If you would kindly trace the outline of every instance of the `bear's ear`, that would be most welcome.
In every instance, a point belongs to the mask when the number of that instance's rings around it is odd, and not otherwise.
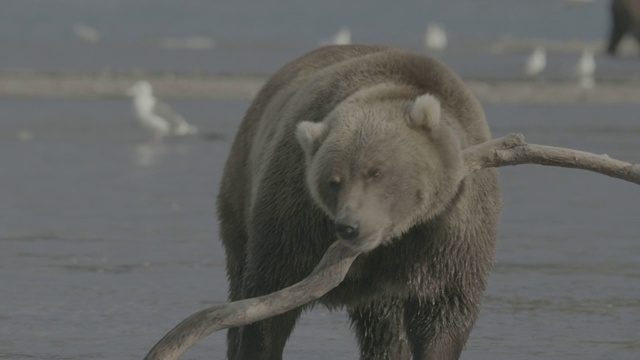
[[[412,104],[410,104],[407,118],[407,122],[410,127],[419,127],[428,130],[434,129],[440,123],[441,111],[440,102],[433,96],[429,94],[425,94],[416,98]]]
[[[326,136],[327,132],[327,125],[321,121],[317,123],[308,121],[302,121],[297,125],[296,132],[296,136],[297,140],[307,155],[312,155],[315,153]]]

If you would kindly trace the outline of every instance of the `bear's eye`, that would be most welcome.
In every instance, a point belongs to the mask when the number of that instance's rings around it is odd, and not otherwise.
[[[375,168],[370,170],[366,173],[367,180],[368,179],[374,179],[379,177],[381,173],[379,169]]]
[[[341,185],[341,180],[339,177],[335,176],[333,177],[331,177],[328,181],[328,185],[331,190],[335,191],[339,190],[339,189]]]

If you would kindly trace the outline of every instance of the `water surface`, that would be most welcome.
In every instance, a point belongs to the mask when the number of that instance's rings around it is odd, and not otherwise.
[[[218,240],[214,203],[221,172],[234,132],[248,102],[170,101],[174,107],[206,132],[222,132],[228,139],[210,142],[200,137],[169,139],[163,147],[149,146],[147,134],[132,120],[129,103],[123,100],[99,100],[93,101],[0,99],[0,276],[0,359],[140,359],[167,330],[191,313],[227,298],[223,251]],[[583,171],[536,166],[519,166],[501,169],[504,206],[497,257],[482,313],[462,359],[636,359],[640,353],[640,204],[639,186]],[[576,148],[639,163],[640,125],[637,120],[639,105],[604,106],[579,104],[558,106],[486,105],[486,110],[496,136],[522,131],[531,142]],[[286,348],[286,359],[358,358],[356,347],[344,314],[319,308],[303,316]],[[224,358],[224,332],[216,333],[188,352],[186,359]],[[20,141],[28,133],[32,140]]]

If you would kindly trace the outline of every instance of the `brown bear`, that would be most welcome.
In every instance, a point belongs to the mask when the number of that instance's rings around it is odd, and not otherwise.
[[[362,251],[341,284],[318,301],[331,308],[345,307],[349,315],[358,339],[362,359],[450,359],[458,359],[479,312],[493,258],[501,203],[497,171],[484,169],[462,179],[462,149],[491,139],[481,106],[457,76],[443,64],[426,57],[381,46],[350,45],[322,47],[284,66],[266,83],[249,108],[236,136],[225,168],[218,199],[221,236],[225,246],[231,301],[267,294],[296,283],[309,274],[336,238]],[[270,319],[228,331],[228,359],[281,359],[285,344],[303,308]]]
[[[611,0],[611,29],[607,49],[608,54],[615,55],[619,43],[625,34],[629,33],[634,36],[640,46],[640,0]]]

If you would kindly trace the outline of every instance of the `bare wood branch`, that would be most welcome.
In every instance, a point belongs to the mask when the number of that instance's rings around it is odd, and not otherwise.
[[[145,356],[145,360],[174,360],[179,358],[186,350],[211,333],[221,329],[246,325],[261,320],[274,316],[304,305],[319,298],[341,283],[352,263],[360,253],[354,250],[338,240],[331,245],[319,263],[310,275],[298,283],[269,295],[222,304],[218,304],[196,313],[184,320],[165,335]]]
[[[527,144],[524,140],[524,136],[520,134],[513,134],[470,147],[464,150],[463,154],[468,174],[482,168],[498,167],[525,164],[535,164],[588,170],[635,183],[640,185],[640,164],[634,164],[610,158],[606,155],[598,155],[586,152],[557,147],[532,144]]]
[[[359,254],[340,241],[336,241],[327,251],[318,265],[309,276],[297,284],[265,296],[216,305],[196,313],[184,320],[163,337],[146,355],[145,360],[176,360],[190,347],[213,332],[225,328],[242,326],[277,315],[304,305],[321,297],[342,282],[352,263]],[[531,144],[527,144],[522,134],[512,134],[507,136],[470,147],[463,151],[466,168],[465,176],[479,169],[524,164],[536,164],[589,170],[634,183],[640,184],[640,165],[616,160],[604,155],[600,155],[569,149]]]

